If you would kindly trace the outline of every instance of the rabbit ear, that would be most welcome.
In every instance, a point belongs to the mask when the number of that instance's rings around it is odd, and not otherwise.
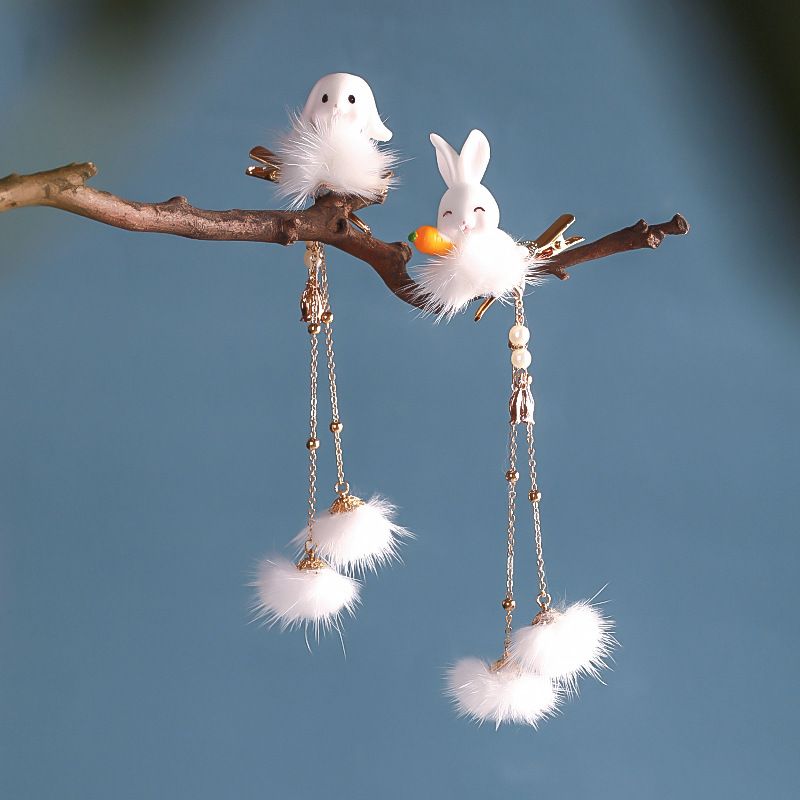
[[[480,183],[486,171],[490,158],[490,147],[488,139],[480,130],[475,129],[470,132],[463,146],[459,158],[460,176],[464,182],[472,184]]]
[[[450,188],[458,182],[458,164],[459,158],[456,152],[442,137],[435,133],[430,133],[430,140],[436,151],[437,164],[441,175],[447,187]]]

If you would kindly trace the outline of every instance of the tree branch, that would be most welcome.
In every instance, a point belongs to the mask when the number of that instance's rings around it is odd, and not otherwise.
[[[667,235],[682,235],[688,233],[690,226],[686,219],[681,214],[675,214],[670,221],[649,226],[642,218],[633,225],[610,234],[598,240],[566,250],[550,259],[543,270],[563,280],[569,278],[566,269],[590,260],[594,260],[618,253],[643,248],[657,249]]]
[[[144,203],[128,200],[87,186],[86,181],[97,173],[93,163],[80,163],[28,175],[12,174],[0,180],[0,212],[27,206],[47,206],[60,209],[126,230],[165,233],[201,240],[266,242],[289,245],[297,241],[319,241],[337,248],[369,264],[397,297],[414,306],[422,305],[414,291],[416,285],[406,270],[412,251],[405,242],[387,243],[355,228],[350,219],[351,214],[371,204],[361,198],[329,194],[319,197],[311,207],[302,211],[238,210],[213,211],[195,208],[181,195],[160,203]],[[665,236],[685,234],[690,228],[682,216],[676,215],[668,222],[648,227],[644,220],[593,242],[559,253],[542,266],[542,270],[562,279],[568,278],[567,269],[578,264],[628,250],[658,247]]]

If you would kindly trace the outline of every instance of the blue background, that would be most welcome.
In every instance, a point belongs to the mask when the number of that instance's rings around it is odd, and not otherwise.
[[[259,557],[282,547],[304,522],[307,334],[297,320],[303,248],[203,242],[128,233],[52,210],[24,209],[0,217],[0,796],[11,798],[361,798],[498,797],[797,797],[798,403],[800,398],[794,188],[759,89],[710,9],[663,3],[318,3],[178,4],[152,27],[93,25],[73,8],[41,1],[0,4],[0,175],[92,159],[100,169],[92,184],[134,199],[159,200],[182,193],[204,208],[271,207],[273,187],[242,175],[250,146],[271,141],[320,74],[345,69],[367,77],[407,163],[387,205],[364,212],[379,237],[394,240],[433,220],[442,188],[427,135],[433,129],[458,146],[473,126],[486,131],[494,150],[486,182],[500,202],[505,230],[532,237],[565,210],[577,215],[576,231],[592,239],[644,217],[653,223],[683,212],[693,231],[662,246],[574,268],[569,282],[549,282],[527,301],[533,344],[545,544],[550,583],[558,597],[585,598],[603,586],[622,644],[606,685],[585,682],[581,697],[540,729],[477,727],[456,719],[441,692],[443,669],[461,655],[498,656],[502,638],[508,311],[437,327],[394,298],[367,266],[333,250],[330,255],[348,476],[359,493],[384,492],[402,507],[401,521],[419,535],[405,550],[405,563],[368,580],[358,617],[346,624],[347,659],[333,636],[307,652],[302,638],[249,624],[250,572]],[[518,569],[519,622],[533,615],[534,566],[528,525],[521,528]],[[329,446],[322,453],[324,487],[333,480]]]

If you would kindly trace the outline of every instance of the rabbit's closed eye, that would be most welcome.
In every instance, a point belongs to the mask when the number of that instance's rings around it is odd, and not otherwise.
[[[446,210],[442,215],[443,218],[449,215],[452,215],[453,212],[450,210]]]
[[[478,206],[474,208],[474,212],[476,212],[480,211],[485,212],[485,208],[481,207],[482,206]]]

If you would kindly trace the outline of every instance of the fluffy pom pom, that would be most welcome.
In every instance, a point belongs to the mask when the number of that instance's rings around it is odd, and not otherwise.
[[[299,626],[312,627],[316,635],[331,628],[338,629],[340,616],[343,612],[353,613],[359,601],[360,583],[352,578],[341,574],[324,564],[315,569],[298,569],[297,565],[283,558],[264,560],[260,565],[257,578],[253,585],[256,589],[255,614],[270,625],[279,624],[282,630]]]
[[[340,121],[318,122],[305,121],[293,114],[291,130],[279,141],[275,151],[280,163],[278,194],[289,200],[289,207],[293,209],[301,208],[321,190],[326,189],[336,193],[355,195],[376,202],[395,182],[386,175],[397,164],[397,156],[393,151],[379,148],[373,140],[352,126]]]
[[[548,678],[522,671],[517,665],[509,661],[499,667],[489,665],[477,658],[466,658],[457,662],[447,673],[447,693],[454,702],[460,716],[466,716],[480,723],[487,721],[494,722],[496,729],[504,721],[537,727],[539,722],[556,712],[560,698],[560,690]]]
[[[393,519],[396,508],[380,496],[373,496],[370,500],[350,510],[336,511],[336,502],[333,508],[319,515],[314,522],[313,539],[317,553],[334,567],[352,571],[374,570],[394,560],[399,560],[398,548],[402,538],[414,536],[411,532],[396,524]],[[308,528],[304,528],[294,539],[293,543],[301,547],[306,540]]]
[[[416,270],[415,279],[418,285],[417,294],[424,304],[425,311],[447,319],[464,310],[471,301],[478,297],[492,296],[501,301],[507,301],[514,290],[525,285],[537,285],[544,279],[535,269],[536,262],[527,249],[502,230],[495,229],[469,234],[447,254],[432,259]]]
[[[599,678],[600,670],[607,667],[606,661],[616,643],[613,634],[613,621],[603,616],[597,606],[583,600],[559,610],[553,609],[538,616],[538,622],[514,632],[511,649],[512,655],[523,667],[560,683],[569,691],[576,691],[578,677],[588,675]]]

